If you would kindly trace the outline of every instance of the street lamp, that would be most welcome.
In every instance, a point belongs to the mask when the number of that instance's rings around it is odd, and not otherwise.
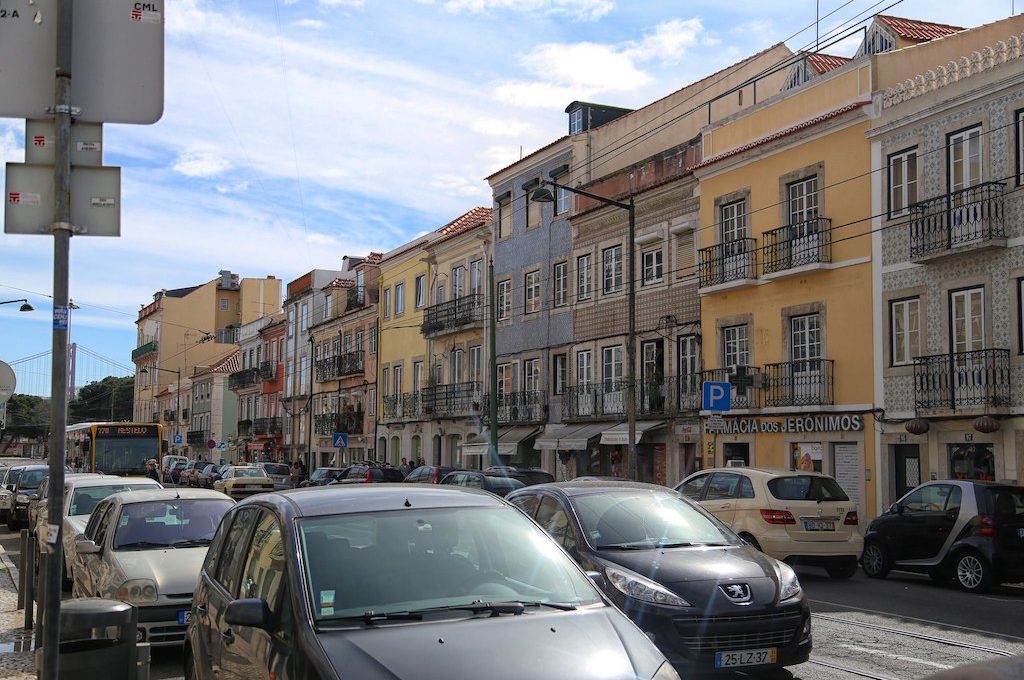
[[[34,311],[34,307],[30,304],[29,304],[27,299],[14,299],[16,300],[0,301],[0,305],[4,304],[8,304],[21,302],[22,304],[19,309],[20,312],[29,312]]]
[[[545,203],[555,202],[555,196],[546,186],[562,189],[623,210],[628,212],[629,263],[627,273],[628,278],[627,297],[628,316],[626,380],[627,388],[626,410],[628,433],[628,443],[626,467],[632,479],[638,480],[638,462],[636,450],[636,399],[634,379],[636,322],[635,315],[635,210],[634,198],[630,196],[628,204],[548,180],[539,178],[540,187],[529,193],[529,200]],[[523,189],[529,191],[539,180],[533,180],[523,185]]]
[[[165,369],[154,366],[152,366],[153,369],[176,374],[176,388],[177,392],[176,399],[175,430],[175,439],[180,433],[179,427],[181,418],[180,399],[180,390],[181,386],[180,379],[181,373],[180,369]],[[149,372],[147,367],[140,368],[140,374],[148,374]]]

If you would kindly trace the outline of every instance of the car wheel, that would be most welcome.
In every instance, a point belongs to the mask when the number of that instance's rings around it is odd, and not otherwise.
[[[754,536],[748,533],[740,533],[739,535],[741,539],[742,539],[752,547],[759,551],[763,551],[759,543]]]
[[[955,561],[954,572],[957,585],[962,589],[969,592],[987,592],[992,586],[992,570],[986,559],[978,553],[973,551],[967,551],[959,555]]]
[[[862,567],[865,574],[872,578],[885,578],[891,568],[890,558],[882,545],[876,542],[870,542],[865,545],[862,556]]]
[[[850,557],[838,558],[825,563],[825,570],[831,578],[838,579],[847,579],[852,577],[856,572],[858,566],[856,557]]]

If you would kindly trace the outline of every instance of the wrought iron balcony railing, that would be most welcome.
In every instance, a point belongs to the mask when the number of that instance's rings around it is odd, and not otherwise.
[[[834,361],[827,359],[808,359],[765,365],[763,385],[765,391],[764,404],[765,408],[822,405],[830,405],[834,403],[833,388],[833,371]]]
[[[669,417],[681,414],[695,414],[700,407],[703,377],[701,372],[678,376],[669,376],[639,380],[637,411],[639,417],[652,416],[662,416]]]
[[[702,374],[702,381],[719,382],[731,382],[731,409],[755,409],[760,407],[760,396],[762,389],[756,383],[758,382],[757,375],[760,371],[760,367],[750,366],[738,366],[734,372],[726,368],[705,370]],[[745,376],[745,380],[739,378],[738,374]]]
[[[283,433],[283,423],[281,417],[265,417],[263,418],[258,418],[253,421],[253,435],[275,435]]]
[[[477,415],[481,412],[482,404],[481,384],[477,382],[436,385],[427,387],[420,391],[420,405],[423,416],[428,419],[459,417]]]
[[[314,432],[319,435],[329,435],[335,432],[341,432],[349,434],[363,434],[364,426],[363,411],[349,408],[339,413],[314,414]]]
[[[531,423],[539,423],[544,422],[546,415],[546,406],[543,391],[521,391],[510,393],[499,393],[497,400],[497,410],[498,422],[502,424]],[[486,418],[490,412],[490,394],[485,394],[483,401],[482,414]]]
[[[251,436],[253,429],[253,422],[251,419],[237,420],[237,436],[244,437]]]
[[[133,362],[140,358],[149,354],[157,351],[158,347],[158,342],[154,340],[143,344],[134,350],[133,349],[131,356]]]
[[[346,310],[352,310],[366,306],[366,294],[365,287],[354,287],[348,289],[346,292]]]
[[[229,375],[228,384],[228,389],[233,390],[241,389],[256,385],[261,381],[261,375],[259,369],[255,368],[248,368],[234,372]]]
[[[163,420],[166,422],[175,422],[176,418],[176,412],[173,410],[163,410]]]
[[[421,326],[421,332],[426,337],[433,337],[460,330],[474,324],[481,324],[483,320],[483,306],[484,302],[482,294],[470,294],[442,303],[430,306],[426,308]]]
[[[265,361],[260,364],[259,370],[261,379],[265,382],[275,380],[277,363],[273,361]]]
[[[626,411],[627,394],[629,383],[623,380],[611,380],[602,382],[582,383],[568,386],[562,400],[563,420],[577,420],[610,416],[618,418],[624,416]]]
[[[186,435],[186,441],[188,445],[202,446],[206,447],[206,444],[210,438],[210,432],[206,430],[189,430]]]
[[[998,407],[1008,407],[1010,403],[1010,351],[1006,349],[985,349],[981,350],[917,357],[914,361],[914,381],[915,405],[916,409],[935,410]]]
[[[699,287],[708,287],[756,277],[756,240],[752,238],[742,238],[718,244],[699,250]]]
[[[363,351],[354,351],[316,361],[315,368],[317,382],[324,382],[352,375],[363,373]]]
[[[763,236],[764,242],[762,260],[763,275],[768,275],[807,265],[831,262],[832,230],[830,219],[818,217],[765,232]]]
[[[401,401],[401,417],[405,420],[416,420],[422,418],[422,414],[420,392],[417,391],[403,394]]]
[[[912,259],[936,255],[958,247],[982,243],[1006,236],[1004,221],[1004,199],[1005,185],[1000,182],[987,182],[978,185],[916,203],[910,206],[910,255]]]

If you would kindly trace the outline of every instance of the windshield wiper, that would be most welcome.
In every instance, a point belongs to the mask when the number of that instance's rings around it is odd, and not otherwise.
[[[596,549],[601,550],[646,550],[653,549],[660,546],[652,545],[644,545],[612,544],[608,544],[606,545],[600,545],[596,546]]]
[[[572,611],[577,609],[577,605],[566,602],[533,601],[525,602],[525,601],[520,603],[525,607],[547,607],[565,611]]]
[[[128,543],[115,546],[115,550],[130,549],[164,548],[173,547],[169,544],[147,541],[137,541]]]
[[[209,546],[213,539],[183,539],[170,543],[171,547],[177,548],[198,547]]]
[[[455,605],[451,605],[415,610],[409,613],[428,613],[448,611],[468,611],[473,613],[490,612],[493,618],[502,614],[522,615],[525,607],[524,603],[516,601],[502,602],[488,602],[478,601],[470,603]]]

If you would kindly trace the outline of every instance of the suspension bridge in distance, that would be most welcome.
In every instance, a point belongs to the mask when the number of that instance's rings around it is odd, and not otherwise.
[[[109,376],[122,377],[134,375],[134,366],[123,364],[76,343],[69,345],[68,360],[68,401],[73,400],[76,396],[79,388]],[[49,397],[51,392],[52,349],[37,354],[8,362],[17,376],[17,393]]]

